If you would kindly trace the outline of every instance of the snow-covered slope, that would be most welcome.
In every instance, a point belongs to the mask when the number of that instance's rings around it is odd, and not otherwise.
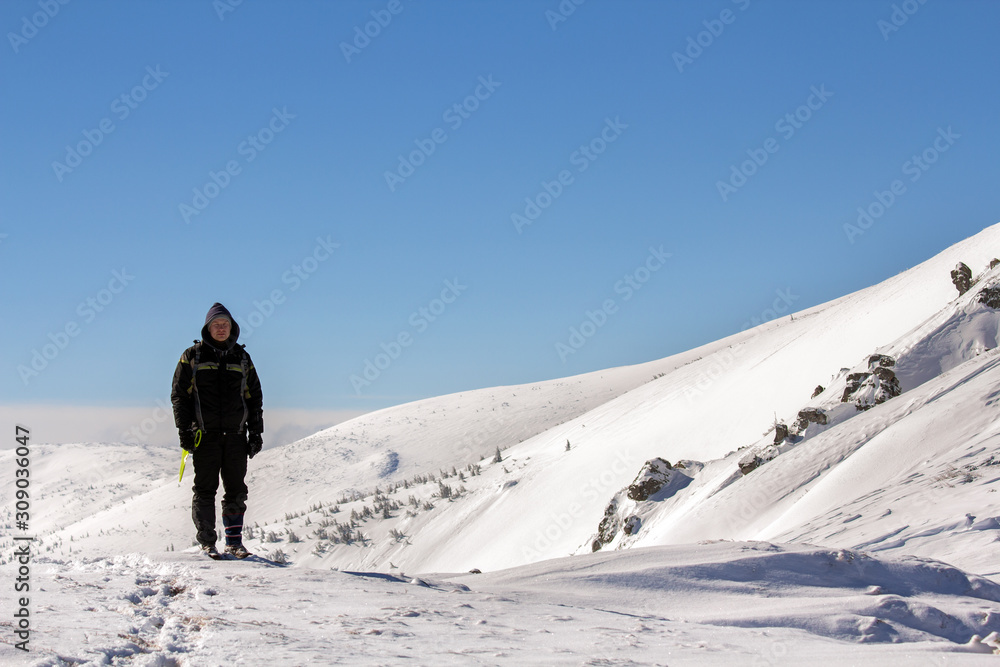
[[[969,654],[993,652],[999,620],[1000,585],[941,564],[912,558],[884,559],[847,551],[757,543],[718,543],[680,547],[662,547],[557,560],[485,575],[429,576],[279,567],[262,561],[218,562],[199,560],[191,553],[110,555],[75,559],[47,558],[37,564],[43,589],[35,594],[35,625],[27,654],[0,642],[0,661],[6,665],[62,666],[135,665],[146,667],[185,665],[480,665],[809,665],[994,664],[997,656]]]
[[[863,551],[890,559],[916,556],[941,560],[977,574],[1000,578],[1000,533],[1000,429],[994,424],[1000,392],[1000,312],[978,296],[1000,278],[1000,269],[987,269],[1000,250],[1000,224],[881,284],[679,355],[640,365],[533,384],[462,392],[371,413],[287,446],[264,452],[252,462],[246,541],[254,550],[289,559],[298,567],[390,573],[488,571],[531,565],[552,579],[592,562],[637,587],[667,573],[637,574],[629,570],[629,550],[688,544],[690,563],[712,558],[711,545],[689,546],[708,540],[768,541],[791,545],[774,549],[797,553],[808,543],[827,553]],[[136,550],[172,562],[191,541],[188,482],[176,483],[177,457],[129,445],[36,447],[32,473],[45,492],[33,500],[41,551],[63,572],[77,555],[94,559]],[[776,625],[854,641],[919,641],[928,625],[900,619],[937,617],[925,599],[920,610],[890,601],[885,609],[843,603],[844,621],[796,623],[790,617],[822,612],[822,603],[725,620],[730,625]],[[943,612],[954,631],[933,636],[961,643],[968,632],[989,633],[1000,609],[991,597],[973,615]],[[659,457],[673,464],[670,483],[647,499],[632,499],[625,490],[646,461]],[[809,572],[748,579],[759,591],[790,583],[787,576],[823,587],[816,565],[801,565]],[[979,275],[971,291],[959,297],[948,274],[961,261]],[[481,581],[529,587],[531,567]],[[712,579],[718,575],[692,566],[686,577]],[[701,616],[688,606],[686,618],[721,622],[722,616]],[[0,481],[6,498],[12,494],[13,478]],[[89,481],[76,481],[77,467],[85,465]],[[890,624],[864,626],[865,614]],[[590,580],[573,576],[568,590]],[[5,537],[0,546],[7,555],[14,545]],[[560,566],[547,561],[573,555]]]
[[[509,447],[581,415],[652,380],[656,374],[669,372],[697,357],[691,352],[674,357],[629,367],[616,368],[568,378],[525,385],[483,389],[427,399],[370,413],[333,427],[276,450],[265,452],[250,470],[249,484],[263,490],[254,498],[262,507],[301,507],[331,499],[331,494],[347,490],[366,490],[444,467],[463,466],[493,455],[496,449]]]

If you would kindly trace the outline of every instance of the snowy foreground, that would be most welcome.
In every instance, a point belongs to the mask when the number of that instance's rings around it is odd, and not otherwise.
[[[370,413],[253,459],[245,543],[261,557],[242,562],[206,560],[191,548],[190,479],[177,483],[178,450],[141,445],[69,443],[31,446],[30,654],[15,649],[16,600],[5,593],[0,621],[0,663],[22,665],[570,664],[575,665],[751,664],[950,664],[1000,658],[1000,493],[1000,261],[1000,224],[879,285],[670,358],[548,382],[463,392]],[[13,474],[0,479],[0,574],[13,590],[17,565]],[[960,296],[949,275],[960,261],[971,267],[971,288]],[[2,469],[14,470],[14,452],[0,452]]]
[[[263,562],[203,561],[198,554],[178,552],[165,556],[134,555],[39,562],[34,649],[38,665],[113,664],[157,665],[444,664],[573,665],[770,664],[965,664],[978,657],[993,665],[997,656],[977,656],[966,651],[992,651],[990,646],[957,644],[987,628],[1000,628],[1000,585],[934,562],[917,559],[880,560],[853,552],[757,543],[716,543],[683,547],[662,547],[552,561],[495,574],[413,577],[399,573],[350,572],[275,566]],[[31,664],[4,646],[3,664]]]

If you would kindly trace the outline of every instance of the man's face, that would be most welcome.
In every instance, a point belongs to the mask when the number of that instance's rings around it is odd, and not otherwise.
[[[229,320],[224,318],[215,318],[209,325],[209,330],[213,339],[219,342],[223,342],[229,339],[231,329],[231,324]]]

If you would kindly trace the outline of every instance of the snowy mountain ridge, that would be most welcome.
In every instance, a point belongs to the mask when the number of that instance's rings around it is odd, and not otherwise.
[[[1000,253],[999,224],[882,283],[667,359],[558,380],[442,396],[371,413],[283,447],[265,451],[252,461],[246,543],[252,549],[307,572],[343,572],[377,579],[380,600],[416,573],[484,571],[487,575],[422,575],[417,580],[453,592],[458,584],[500,594],[548,580],[565,582],[536,592],[534,600],[585,599],[597,567],[660,600],[638,606],[661,614],[674,577],[656,564],[663,558],[688,558],[683,588],[704,596],[682,605],[684,618],[711,626],[795,628],[845,642],[957,642],[972,650],[993,650],[970,636],[1000,632],[1000,597],[993,593],[1000,536],[1000,427],[995,418],[1000,399],[1000,312],[991,295],[1000,277],[991,260]],[[201,579],[182,565],[191,541],[189,486],[176,483],[176,453],[138,445],[70,445],[34,447],[35,511],[39,553],[65,578],[80,560],[126,575],[138,561],[109,560],[109,554],[141,552],[156,560],[143,571],[171,573],[172,588]],[[861,564],[883,573],[855,592],[861,578],[840,578],[842,614],[827,618],[825,602],[786,601],[751,617],[703,613],[712,596],[748,593],[719,583],[744,571],[744,551],[761,554],[750,588],[806,596],[838,562]],[[927,569],[976,582],[942,591],[912,583]],[[961,261],[979,272],[969,291],[959,296],[947,275]],[[604,587],[592,603],[625,608],[636,603],[625,591]],[[284,570],[267,575],[296,589],[304,584]],[[704,565],[719,553],[718,569]],[[157,604],[176,604],[167,593]]]

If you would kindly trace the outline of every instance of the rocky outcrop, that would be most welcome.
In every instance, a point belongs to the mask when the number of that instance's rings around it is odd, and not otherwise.
[[[960,262],[951,273],[951,278],[953,283],[959,292],[960,296],[965,294],[971,288],[972,280],[972,273],[970,268],[965,264]]]
[[[976,300],[990,308],[995,309],[1000,309],[1000,284],[994,284],[985,288],[977,295]]]
[[[994,269],[998,266],[1000,266],[1000,259],[994,258],[990,263],[989,268],[990,266],[990,271]]]
[[[669,483],[673,469],[669,462],[661,458],[655,458],[645,463],[636,478],[627,488],[627,498],[639,502],[644,501],[658,492]]]
[[[765,463],[765,460],[755,452],[752,452],[739,460],[738,465],[740,472],[745,476]]]
[[[843,395],[841,401],[845,403],[852,401],[854,395],[865,381],[871,376],[871,373],[862,372],[864,373],[852,373],[848,375],[846,380],[847,384]]]
[[[598,532],[592,543],[592,551],[597,552],[606,544],[610,543],[617,534],[621,526],[621,520],[617,514],[618,504],[616,500],[612,499],[607,508],[598,528]]]
[[[867,410],[901,394],[901,386],[892,368],[896,366],[896,360],[891,356],[880,354],[870,355],[868,362],[870,372],[853,373],[848,376],[842,402],[854,402],[856,407],[860,411]]]
[[[822,409],[816,408],[805,408],[798,413],[797,419],[792,428],[796,434],[802,434],[811,422],[820,425],[825,425],[829,422],[826,414]]]
[[[634,515],[627,518],[624,523],[622,529],[626,535],[633,535],[639,532],[642,523],[640,517]]]
[[[870,356],[868,361],[869,371],[879,367],[886,368],[893,368],[896,364],[896,360],[891,356],[880,354],[875,354]]]
[[[822,385],[818,385],[814,390],[811,396],[811,398],[815,398],[825,391],[825,389]]]
[[[898,379],[890,368],[879,367],[874,369],[872,374],[864,381],[855,393],[853,397],[855,405],[859,411],[865,411],[901,394],[902,390]]]
[[[594,552],[613,542],[620,533],[631,537],[638,533],[642,525],[641,515],[652,507],[647,503],[661,502],[671,497],[692,482],[694,476],[701,468],[701,463],[694,461],[679,462],[673,467],[667,460],[658,457],[647,461],[631,484],[617,492],[611,499],[599,524],[597,534],[592,537],[591,548]]]
[[[774,444],[779,444],[785,440],[789,435],[789,429],[787,425],[783,423],[777,423],[775,426]]]

